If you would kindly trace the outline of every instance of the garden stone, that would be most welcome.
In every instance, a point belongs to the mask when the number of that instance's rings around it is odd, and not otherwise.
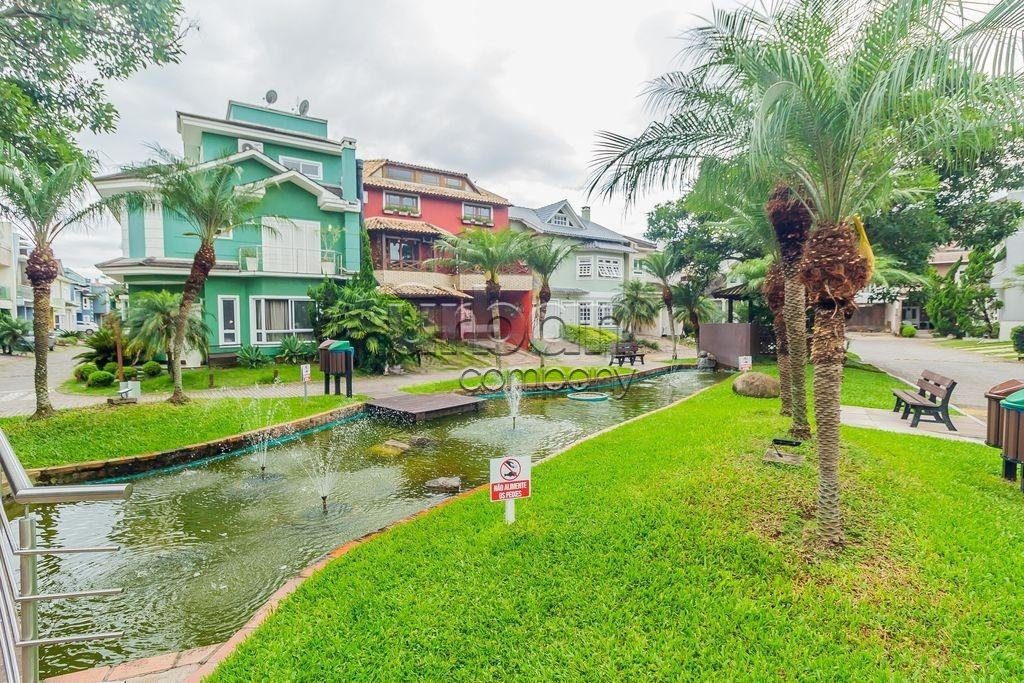
[[[378,444],[370,447],[369,452],[373,455],[380,457],[391,458],[401,455],[404,451],[386,444]]]
[[[759,398],[775,398],[780,396],[780,383],[777,378],[758,372],[745,372],[735,379],[732,386],[734,392],[743,396]]]
[[[390,439],[385,441],[383,445],[386,447],[398,450],[400,452],[405,452],[411,448],[410,444],[398,440]]]
[[[414,435],[409,440],[409,444],[414,447],[428,447],[436,445],[437,441],[435,438],[427,435]]]

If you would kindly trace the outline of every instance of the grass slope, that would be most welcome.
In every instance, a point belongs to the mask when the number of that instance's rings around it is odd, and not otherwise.
[[[250,399],[217,399],[213,400],[194,400],[182,407],[164,403],[151,403],[113,408],[106,406],[60,411],[52,418],[35,421],[22,417],[0,418],[0,427],[7,435],[17,455],[26,469],[122,457],[172,449],[235,434],[255,428],[256,424],[248,424],[245,409]],[[278,406],[275,416],[277,422],[283,422],[326,411],[362,399],[317,395],[306,401],[301,398],[265,399],[260,401],[274,401]]]
[[[1017,645],[1024,604],[1020,491],[1000,479],[997,452],[979,445],[848,428],[842,470],[849,549],[834,557],[812,548],[816,463],[789,470],[760,463],[768,439],[786,429],[776,402],[737,397],[726,382],[686,402],[588,441],[534,469],[534,497],[518,505],[516,525],[504,525],[500,507],[479,493],[395,529],[341,557],[300,587],[209,679],[218,682],[260,680],[635,680],[803,678],[829,680],[925,678],[1021,679],[1024,667]]]

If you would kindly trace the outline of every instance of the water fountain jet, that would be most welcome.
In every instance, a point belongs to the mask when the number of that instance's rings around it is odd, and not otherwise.
[[[509,409],[509,413],[512,419],[512,428],[516,429],[516,421],[518,416],[523,393],[521,383],[516,373],[510,373],[508,382],[505,392],[505,396]]]

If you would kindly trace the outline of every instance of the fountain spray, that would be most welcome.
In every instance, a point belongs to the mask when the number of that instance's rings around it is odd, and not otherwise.
[[[519,414],[520,405],[522,398],[522,386],[517,373],[510,373],[508,383],[506,387],[505,394],[509,409],[509,413],[512,419],[512,428],[515,429],[516,425],[516,421]]]

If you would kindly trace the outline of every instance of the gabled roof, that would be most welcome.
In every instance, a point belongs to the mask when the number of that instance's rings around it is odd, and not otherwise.
[[[470,179],[466,173],[446,170],[388,159],[373,159],[363,161],[363,183],[365,187],[403,191],[426,195],[473,202],[478,202],[508,207],[511,203],[503,197],[479,187]],[[384,176],[384,167],[389,164],[401,167],[460,178],[466,183],[469,189],[459,189],[391,179]]]
[[[517,206],[509,207],[509,220],[517,220],[536,232],[575,238],[586,242],[595,241],[615,244],[618,249],[629,248],[629,239],[612,230],[591,221],[585,221],[574,212],[566,199],[537,209]],[[567,214],[567,219],[581,227],[558,226],[548,222],[560,210]]]
[[[317,198],[318,207],[325,211],[348,211],[357,212],[361,210],[360,203],[339,198],[334,192],[295,170],[287,169],[285,172],[247,184],[236,186],[235,191],[262,193],[268,188],[288,182],[304,189]]]

